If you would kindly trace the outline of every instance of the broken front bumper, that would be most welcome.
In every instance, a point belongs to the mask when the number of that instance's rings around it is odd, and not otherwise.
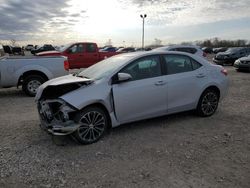
[[[80,125],[73,121],[72,118],[72,114],[77,110],[72,107],[71,107],[66,103],[62,100],[58,99],[52,99],[54,100],[50,100],[38,101],[38,111],[40,119],[41,124],[40,125],[41,128],[49,133],[53,134],[54,135],[67,135],[72,133],[77,130]]]

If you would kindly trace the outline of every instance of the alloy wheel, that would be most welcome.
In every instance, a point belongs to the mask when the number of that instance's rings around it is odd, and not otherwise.
[[[202,100],[201,107],[202,112],[207,116],[209,116],[213,114],[216,110],[218,105],[218,96],[213,92],[209,92],[205,94]]]
[[[80,127],[78,129],[78,134],[81,140],[82,140],[89,143],[95,142],[97,140],[102,136],[105,131],[106,124],[106,120],[103,114],[97,111],[91,111],[86,113],[81,117],[81,118],[79,122],[80,123]]]

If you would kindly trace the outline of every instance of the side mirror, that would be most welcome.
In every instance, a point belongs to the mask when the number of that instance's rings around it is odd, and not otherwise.
[[[129,80],[133,78],[132,77],[130,74],[126,73],[118,73],[118,82],[124,82]]]

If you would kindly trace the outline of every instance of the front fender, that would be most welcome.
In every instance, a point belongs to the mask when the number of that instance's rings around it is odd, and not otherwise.
[[[80,110],[87,106],[91,105],[92,104],[98,103],[102,104],[110,113],[112,111],[111,96],[110,97],[111,91],[111,86],[105,83],[94,83],[86,87],[83,87],[68,93],[60,97],[62,99],[71,105]]]

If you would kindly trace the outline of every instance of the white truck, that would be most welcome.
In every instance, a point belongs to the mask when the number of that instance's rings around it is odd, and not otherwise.
[[[35,96],[37,90],[40,85],[50,79],[62,76],[67,75],[69,66],[67,59],[68,58],[63,56],[47,57],[39,57],[35,56],[25,57],[3,56],[5,57],[0,57],[0,88],[7,88],[17,86],[17,87],[21,85],[23,90],[27,95],[31,96]]]

